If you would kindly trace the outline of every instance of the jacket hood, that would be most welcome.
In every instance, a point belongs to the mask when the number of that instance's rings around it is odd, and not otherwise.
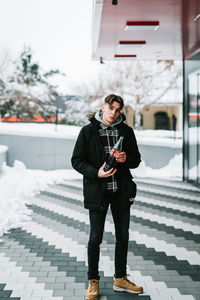
[[[101,108],[100,110],[96,112],[92,112],[87,115],[87,117],[90,122],[95,121],[93,120],[100,122],[98,123],[103,123],[102,118],[102,113],[103,115]],[[125,113],[120,113],[118,117],[115,121],[111,126],[115,126],[126,120],[126,118],[124,114]]]
[[[91,112],[86,115],[88,116],[86,116],[89,121],[90,121],[95,117],[96,111],[95,112]]]

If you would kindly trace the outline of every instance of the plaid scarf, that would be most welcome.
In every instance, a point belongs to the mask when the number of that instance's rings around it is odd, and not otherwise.
[[[107,127],[104,123],[100,123],[100,126],[99,133],[104,149],[104,154],[105,158],[107,158],[111,150],[118,140],[119,138],[119,132],[117,128],[118,127],[111,126],[113,127]],[[106,189],[112,193],[116,192],[117,190],[117,185],[116,176],[114,175],[107,178],[106,178],[107,180]]]

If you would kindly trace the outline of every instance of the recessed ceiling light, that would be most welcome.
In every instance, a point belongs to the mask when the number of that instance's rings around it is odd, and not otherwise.
[[[122,54],[122,55],[117,54],[113,56],[115,57],[113,58],[115,58],[119,59],[117,58],[122,59],[128,59],[126,58],[130,59],[129,58],[131,59],[136,58],[136,55],[126,55]]]
[[[146,41],[142,40],[138,40],[136,41],[119,41],[119,46],[122,47],[141,47],[145,45],[146,43]]]
[[[200,14],[197,14],[195,18],[194,17],[194,21],[198,21],[196,20],[200,19]]]
[[[159,21],[127,21],[126,23],[125,30],[157,30],[159,27]]]
[[[118,4],[118,0],[112,0],[112,5],[117,5]]]

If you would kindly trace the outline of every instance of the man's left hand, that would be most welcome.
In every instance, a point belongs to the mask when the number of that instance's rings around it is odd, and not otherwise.
[[[124,152],[119,152],[117,156],[116,157],[116,161],[119,162],[124,163],[126,160],[126,153]]]

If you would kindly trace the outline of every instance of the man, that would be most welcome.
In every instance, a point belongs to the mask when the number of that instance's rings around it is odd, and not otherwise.
[[[88,276],[89,284],[85,299],[91,300],[98,299],[99,289],[99,280],[100,278],[98,269],[100,248],[102,240],[106,215],[109,206],[110,206],[114,223],[116,236],[115,255],[115,272],[113,289],[116,291],[124,291],[138,294],[143,293],[143,288],[136,285],[127,279],[126,269],[129,233],[130,211],[130,206],[133,202],[136,194],[136,186],[132,179],[129,168],[137,168],[141,160],[133,130],[123,122],[125,118],[121,111],[124,105],[123,99],[117,95],[111,94],[106,97],[101,109],[95,114],[90,115],[90,123],[82,128],[76,142],[72,157],[72,167],[83,175],[84,208],[89,209],[90,229],[90,235],[88,245]],[[106,172],[103,170],[106,164],[106,160],[113,146],[118,140],[120,136],[124,136],[123,141],[122,150],[116,157],[117,167]]]

